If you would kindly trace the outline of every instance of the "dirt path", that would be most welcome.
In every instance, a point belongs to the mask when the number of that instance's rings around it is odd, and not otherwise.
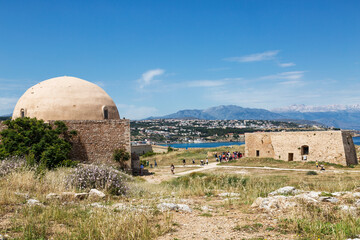
[[[175,174],[175,176],[181,176],[189,174],[193,172],[198,172],[216,168],[220,168],[237,169],[256,169],[267,170],[286,171],[296,171],[303,172],[314,171],[314,169],[294,169],[286,168],[266,167],[262,167],[242,166],[234,166],[220,165],[216,162],[212,163],[209,163],[209,165],[206,165],[197,169],[189,170],[190,171],[185,171]],[[343,173],[347,172],[348,173],[360,173],[360,171],[358,170],[342,170],[338,169],[340,170],[325,170],[325,172]]]

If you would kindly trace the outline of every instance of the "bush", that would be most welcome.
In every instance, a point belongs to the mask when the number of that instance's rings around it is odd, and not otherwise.
[[[3,123],[8,127],[0,132],[1,137],[0,152],[0,160],[12,156],[29,156],[28,164],[41,166],[44,168],[52,169],[61,166],[75,165],[69,158],[69,154],[71,150],[71,146],[70,139],[73,134],[70,134],[67,127],[64,122],[58,121],[54,122],[54,126],[51,125],[35,118],[19,118],[15,120],[8,120]]]
[[[76,168],[71,175],[69,175],[67,179],[70,186],[75,187],[82,190],[95,188],[98,189],[103,189],[107,191],[111,194],[118,195],[122,195],[126,193],[128,189],[125,182],[129,179],[125,174],[110,167],[105,166],[89,165],[81,165]]]
[[[120,167],[124,169],[125,167],[126,169],[126,163],[130,158],[130,154],[123,148],[119,148],[121,149],[116,149],[113,154],[113,160],[119,163],[120,163]]]
[[[146,153],[141,156],[143,157],[148,157],[156,155],[156,153],[152,151],[148,151],[150,152],[146,152]]]
[[[308,175],[318,175],[318,173],[314,171],[309,171],[305,174]]]
[[[168,147],[167,151],[170,152],[174,151],[174,148],[173,148],[169,146]]]

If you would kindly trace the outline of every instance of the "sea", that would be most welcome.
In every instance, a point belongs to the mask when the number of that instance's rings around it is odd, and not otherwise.
[[[176,148],[186,148],[184,149],[193,148],[214,148],[224,146],[238,145],[242,145],[246,143],[244,142],[208,142],[204,143],[184,143],[166,144],[161,144],[161,146],[168,146]],[[355,145],[360,145],[360,137],[353,137],[353,141]]]

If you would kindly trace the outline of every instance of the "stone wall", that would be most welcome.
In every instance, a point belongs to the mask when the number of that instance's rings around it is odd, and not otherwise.
[[[315,161],[321,161],[345,165],[358,164],[354,145],[350,133],[343,131],[311,131],[309,132],[283,132],[261,133],[245,133],[245,155],[248,157],[267,157],[289,161]],[[307,147],[310,152],[307,154],[303,154],[302,147]]]
[[[135,154],[139,155],[139,156],[151,151],[153,151],[152,146],[153,145],[147,144],[140,144],[138,145],[132,145],[131,148],[131,153],[135,153]]]
[[[131,153],[130,140],[130,122],[127,118],[122,120],[68,120],[63,122],[68,126],[69,130],[76,130],[78,135],[73,138],[73,147],[71,153],[71,158],[82,162],[93,163],[113,163],[112,156],[115,149],[124,148],[127,152]],[[131,162],[129,161],[127,166],[131,167]]]
[[[155,145],[145,144],[140,144],[138,145],[132,145],[131,148],[131,153],[134,153],[140,156],[148,152],[152,151],[155,153],[166,153],[168,149],[168,147],[166,146]]]

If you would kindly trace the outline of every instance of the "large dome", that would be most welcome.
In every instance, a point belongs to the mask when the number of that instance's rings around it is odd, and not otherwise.
[[[115,119],[120,119],[119,113],[115,104],[109,95],[101,88],[97,85],[81,79],[74,77],[63,76],[50,79],[39,83],[28,89],[19,100],[16,105],[12,117],[13,119],[21,117],[27,117],[41,119],[45,121],[54,120],[92,120]]]

